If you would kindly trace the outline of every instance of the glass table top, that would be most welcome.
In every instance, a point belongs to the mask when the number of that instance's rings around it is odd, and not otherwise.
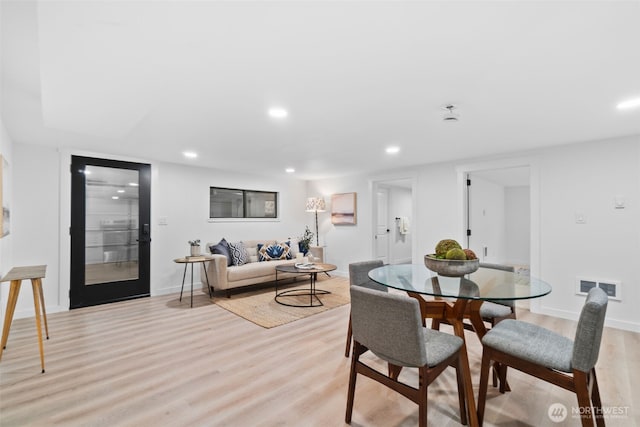
[[[442,297],[484,300],[513,300],[537,298],[549,294],[552,289],[551,285],[541,280],[515,272],[511,272],[481,267],[476,272],[460,277],[450,277],[442,276],[428,269],[425,265],[413,264],[401,264],[397,265],[387,265],[373,269],[369,273],[369,277],[374,281],[391,288],[421,294]]]

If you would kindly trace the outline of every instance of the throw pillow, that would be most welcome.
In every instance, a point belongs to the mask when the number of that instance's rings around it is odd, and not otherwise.
[[[276,244],[268,245],[258,244],[258,255],[259,261],[266,261],[286,259],[289,252],[289,247],[285,244],[280,243]]]
[[[233,265],[238,266],[243,265],[247,262],[249,257],[242,241],[235,243],[229,243],[229,249],[231,254]]]
[[[210,252],[213,254],[218,254],[225,255],[227,258],[227,266],[231,266],[232,264],[232,259],[231,254],[229,249],[229,245],[225,238],[222,238],[220,242],[215,245],[210,246]]]
[[[283,241],[285,242],[281,242],[278,244],[286,245],[289,249],[289,250],[286,256],[286,259],[292,259],[294,255],[293,252],[292,246],[290,241]]]

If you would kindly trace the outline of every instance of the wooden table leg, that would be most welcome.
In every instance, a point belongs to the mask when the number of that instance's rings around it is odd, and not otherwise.
[[[10,283],[10,291],[7,303],[7,305],[1,343],[0,348],[0,359],[1,359],[3,351],[6,347],[7,342],[10,329],[21,285],[21,280],[12,280]]]
[[[452,305],[448,302],[444,300],[425,300],[421,294],[412,292],[408,292],[409,295],[415,298],[419,301],[423,318],[431,318],[435,320],[447,320],[453,327],[454,333],[464,341],[461,348],[462,376],[467,406],[468,421],[471,427],[478,427],[479,425],[470,369],[469,361],[464,334],[464,327],[463,322],[465,311],[467,307],[467,300],[463,299],[459,299]]]
[[[463,343],[461,349],[462,369],[462,373],[467,403],[467,408],[469,423],[471,427],[475,427],[479,426],[471,375],[469,361],[464,334],[465,329],[463,323],[464,313],[466,308],[467,300],[462,299],[458,299],[453,306],[447,315],[447,319],[453,326],[454,331],[457,336],[463,339]]]
[[[487,330],[479,311],[483,301],[479,300],[471,300],[468,305],[469,318],[480,341],[482,344],[482,338],[487,334]],[[500,383],[500,392],[505,394],[505,391],[511,391],[506,378],[506,367],[501,367],[499,363],[494,363],[492,367],[494,370],[494,375],[496,375]]]
[[[48,341],[49,337],[48,326],[47,319],[46,310],[43,292],[42,283],[41,279],[39,277],[38,279],[34,279],[32,280],[37,280],[38,284],[39,294],[42,310],[43,317],[44,321],[46,338]]]
[[[32,283],[34,303],[35,311],[36,323],[38,338],[42,371],[43,374],[45,371],[44,356],[44,352],[42,336],[41,318],[40,295],[41,291],[38,279],[32,279]]]

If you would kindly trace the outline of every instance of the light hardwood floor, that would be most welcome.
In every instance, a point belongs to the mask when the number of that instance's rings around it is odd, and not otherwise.
[[[45,342],[46,373],[41,375],[34,319],[14,320],[6,350],[0,363],[0,426],[343,426],[350,361],[343,356],[349,305],[272,329],[263,329],[210,303],[207,296],[198,293],[190,310],[187,299],[179,304],[177,295],[154,297],[48,315],[50,339]],[[627,407],[625,417],[606,420],[609,426],[637,426],[640,421],[640,334],[606,328],[597,369],[604,407]],[[534,426],[581,425],[575,418],[556,425],[546,416],[549,405],[558,402],[570,409],[576,405],[574,395],[510,369],[509,378],[512,392],[502,395],[490,386],[485,419],[485,426]],[[352,426],[416,426],[418,410],[413,403],[370,380],[359,376]],[[449,368],[429,389],[429,426],[459,426],[454,372]],[[519,310],[519,318],[540,324],[571,337],[576,323]],[[482,348],[474,334],[469,334],[467,338],[476,397]],[[401,379],[416,382],[415,370],[404,369]]]

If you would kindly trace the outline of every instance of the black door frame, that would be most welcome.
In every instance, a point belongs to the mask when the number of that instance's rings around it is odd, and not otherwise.
[[[70,309],[150,296],[150,244],[151,240],[150,213],[151,165],[147,164],[78,156],[72,156],[71,167],[71,225],[70,229],[71,239],[70,292]],[[85,258],[86,184],[84,168],[89,165],[122,169],[137,170],[139,174],[139,194],[138,255],[139,270],[137,279],[133,280],[90,285],[85,286]]]

